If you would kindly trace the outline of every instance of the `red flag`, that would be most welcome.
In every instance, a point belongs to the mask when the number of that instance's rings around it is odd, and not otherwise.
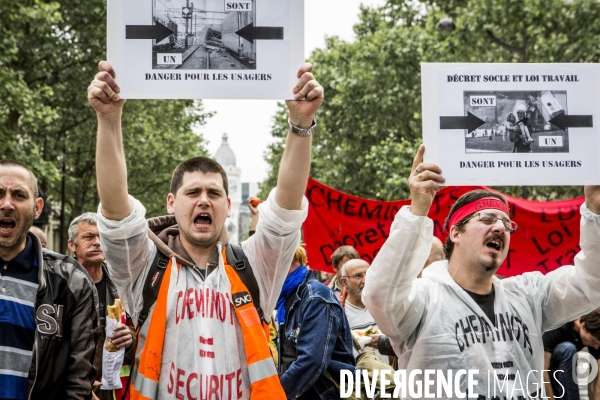
[[[306,195],[310,204],[308,216],[303,225],[304,235],[309,264],[312,269],[332,272],[331,255],[340,245],[349,245],[355,247],[363,259],[371,263],[388,236],[391,224],[397,211],[404,205],[409,205],[411,200],[403,200],[386,202],[364,199],[341,192],[326,186],[315,180],[309,179]],[[545,274],[563,265],[573,264],[573,259],[579,250],[579,208],[584,201],[584,197],[569,200],[546,202],[530,201],[505,195],[509,203],[513,219],[519,225],[519,229],[511,236],[509,254],[497,273],[504,276],[513,276],[529,271],[539,271]],[[481,186],[445,187],[438,192],[429,213],[434,223],[434,234],[445,242],[446,236],[443,226],[450,208],[461,195],[473,189],[491,189]]]

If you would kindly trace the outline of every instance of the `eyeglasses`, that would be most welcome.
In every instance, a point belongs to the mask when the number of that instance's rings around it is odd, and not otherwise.
[[[359,280],[366,276],[366,272],[362,272],[360,273],[356,273],[352,275],[348,276],[343,276],[346,278],[350,278],[350,277],[354,279]]]
[[[479,212],[481,213],[476,213],[467,218],[460,224],[462,225],[466,224],[468,221],[478,215],[478,219],[487,225],[494,225],[499,218],[501,220],[506,230],[511,234],[515,232],[518,228],[517,223],[506,218],[500,217],[493,213],[483,212]]]

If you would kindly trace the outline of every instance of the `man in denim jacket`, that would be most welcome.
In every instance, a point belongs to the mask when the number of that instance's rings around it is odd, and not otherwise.
[[[349,370],[354,374],[355,362],[352,350],[352,342],[351,331],[343,309],[331,289],[317,281],[312,272],[306,268],[306,254],[300,245],[297,250],[278,302],[277,319],[279,326],[279,371],[281,382],[288,399],[311,399],[336,400],[340,399],[339,390],[331,379],[324,375],[328,371],[331,377],[338,383],[341,370]]]

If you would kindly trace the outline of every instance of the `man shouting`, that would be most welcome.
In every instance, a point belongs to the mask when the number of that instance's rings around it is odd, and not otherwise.
[[[585,202],[581,207],[581,250],[574,260],[574,266],[564,266],[546,275],[535,272],[500,280],[493,276],[507,256],[511,234],[518,228],[511,218],[507,201],[497,193],[485,190],[472,191],[459,198],[451,209],[446,222],[446,250],[448,261],[437,261],[424,270],[422,279],[416,279],[428,256],[433,234],[433,223],[427,216],[436,192],[444,179],[437,165],[421,162],[425,150],[422,145],[415,158],[409,181],[412,199],[410,207],[404,207],[397,213],[387,240],[368,271],[362,298],[381,330],[389,336],[399,358],[399,368],[407,368],[407,376],[413,371],[434,370],[435,375],[424,380],[423,394],[414,386],[409,386],[406,398],[424,397],[431,393],[437,398],[461,398],[465,393],[476,398],[512,398],[538,396],[543,385],[541,376],[544,364],[542,333],[595,309],[600,303],[600,186],[585,187]],[[439,374],[451,375],[449,386],[440,385]],[[476,370],[469,379],[467,370]]]
[[[228,263],[226,218],[230,215],[227,174],[218,163],[208,158],[196,157],[182,162],[173,172],[170,191],[166,197],[168,216],[149,221],[152,232],[148,232],[144,207],[127,193],[127,174],[122,140],[121,117],[124,100],[119,98],[114,70],[105,62],[100,62],[99,72],[88,89],[88,97],[98,116],[98,131],[96,163],[100,200],[98,224],[102,245],[111,269],[110,274],[122,295],[125,308],[138,324],[139,336],[131,392],[134,399],[212,398],[245,399],[285,398],[259,317],[247,287],[238,274],[239,263],[234,267]],[[311,135],[315,127],[314,116],[323,99],[323,89],[313,77],[311,64],[304,64],[297,73],[298,81],[291,94],[296,100],[286,102],[289,112],[289,132],[278,175],[278,186],[259,207],[261,217],[254,235],[241,245],[260,291],[260,305],[267,319],[274,307],[300,239],[300,227],[307,214],[308,202],[303,196],[307,182],[310,163]],[[155,303],[149,308],[147,290],[157,291]],[[168,260],[161,268],[153,269],[153,264],[160,255]],[[161,284],[156,282],[164,270]]]

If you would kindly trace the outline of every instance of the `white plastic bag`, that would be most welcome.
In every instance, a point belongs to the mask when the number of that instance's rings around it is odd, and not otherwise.
[[[125,348],[121,348],[115,352],[111,352],[107,350],[105,345],[114,332],[114,328],[117,323],[116,320],[106,317],[106,340],[103,347],[102,374],[102,383],[101,390],[113,390],[122,388],[122,383],[120,377],[120,371],[124,360]]]

